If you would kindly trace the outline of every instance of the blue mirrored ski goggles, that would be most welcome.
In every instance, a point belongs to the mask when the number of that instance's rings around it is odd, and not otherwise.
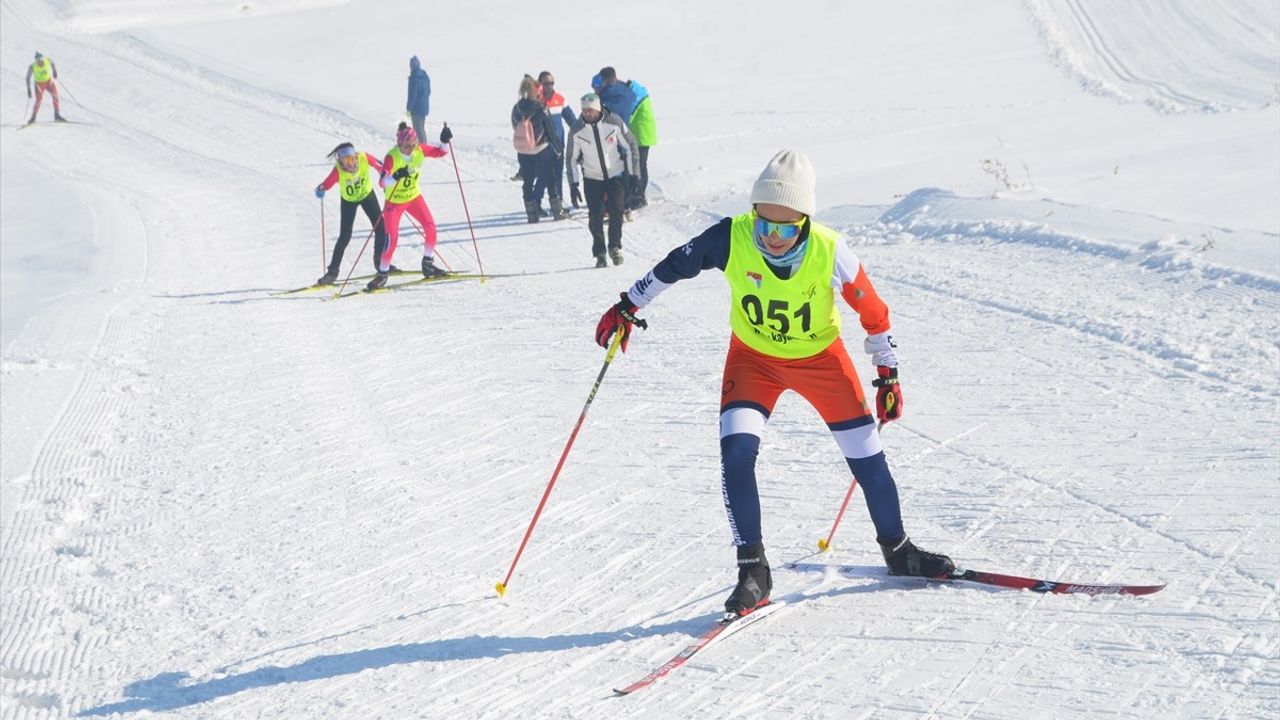
[[[775,234],[782,240],[790,240],[798,237],[803,229],[805,218],[790,222],[773,222],[757,216],[755,220],[755,230],[759,237],[766,237]]]

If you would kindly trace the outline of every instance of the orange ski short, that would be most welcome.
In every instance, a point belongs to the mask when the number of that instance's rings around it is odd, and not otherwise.
[[[767,416],[771,414],[783,390],[793,390],[803,397],[814,407],[829,426],[846,425],[851,421],[869,418],[871,413],[857,374],[842,341],[838,338],[824,350],[810,357],[798,359],[782,359],[763,354],[748,347],[735,336],[731,338],[723,375],[721,411],[734,407],[757,407]]]

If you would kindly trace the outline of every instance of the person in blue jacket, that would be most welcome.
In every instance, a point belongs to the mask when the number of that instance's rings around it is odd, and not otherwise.
[[[412,56],[409,62],[411,71],[408,80],[406,111],[411,117],[412,123],[419,138],[427,137],[424,129],[425,119],[429,113],[429,100],[431,89],[429,76],[422,68],[418,56]]]
[[[627,210],[633,210],[645,207],[647,203],[646,194],[649,177],[647,162],[650,148],[657,144],[657,133],[651,98],[646,88],[636,80],[620,81],[614,68],[606,65],[592,80],[592,84],[605,107],[625,121],[630,131],[635,137],[639,148],[638,171],[634,182],[628,189]]]

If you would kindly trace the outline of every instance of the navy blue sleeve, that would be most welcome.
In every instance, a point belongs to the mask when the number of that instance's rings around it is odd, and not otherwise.
[[[716,268],[722,271],[726,268],[729,257],[731,218],[724,218],[682,246],[673,250],[653,268],[653,273],[656,279],[668,284],[697,276],[701,271]]]

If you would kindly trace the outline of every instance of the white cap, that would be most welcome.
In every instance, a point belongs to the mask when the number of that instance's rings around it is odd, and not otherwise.
[[[815,192],[815,175],[812,164],[804,154],[797,151],[784,150],[777,153],[770,161],[753,185],[751,196],[751,204],[765,203],[780,205],[797,211],[809,216],[814,214],[816,205]]]
[[[581,109],[586,110],[591,109],[589,110],[601,111],[601,101],[599,97],[596,93],[586,93],[581,99]]]

